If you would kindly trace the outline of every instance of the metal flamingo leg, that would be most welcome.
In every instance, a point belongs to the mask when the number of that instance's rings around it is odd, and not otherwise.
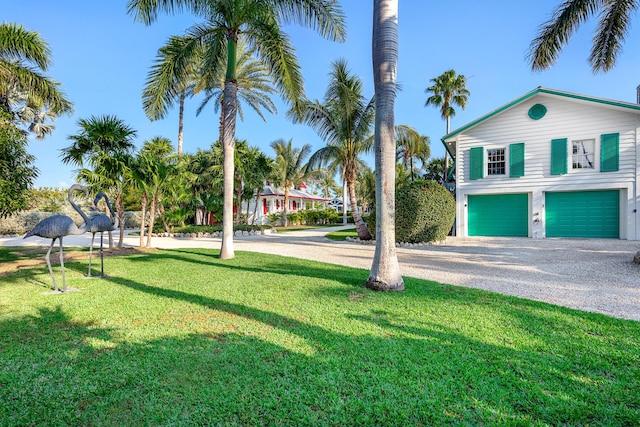
[[[62,292],[66,292],[67,288],[66,287],[65,272],[64,268],[63,251],[63,246],[62,237],[60,237],[60,261],[62,274],[63,288]]]
[[[104,278],[104,266],[103,247],[103,236],[104,232],[101,231],[100,242],[100,250],[101,270],[101,277]]]
[[[50,254],[54,245],[56,238],[54,238],[51,243],[49,249],[46,254],[45,259],[51,275],[54,287],[54,291],[58,291],[58,289],[52,269],[52,267],[50,261]]]
[[[91,270],[92,254],[92,250],[94,243],[95,233],[92,233],[92,238],[90,246],[90,251],[89,264],[88,273],[87,277],[91,277]]]

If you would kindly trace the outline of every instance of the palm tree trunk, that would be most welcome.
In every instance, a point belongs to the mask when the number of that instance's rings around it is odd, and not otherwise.
[[[255,222],[257,217],[258,206],[260,198],[260,193],[258,190],[256,196],[254,209],[252,225],[256,223]]]
[[[147,235],[146,247],[149,248],[151,244],[151,239],[155,222],[156,211],[156,207],[158,202],[157,192],[154,192],[151,203],[150,208],[150,218]]]
[[[235,223],[240,224],[242,212],[242,184],[241,180],[239,180],[235,183],[237,184],[235,189],[236,191],[236,219]]]
[[[233,197],[234,175],[235,135],[237,105],[237,83],[226,80],[223,97],[223,112],[224,116],[223,125],[223,142],[222,140],[223,151],[223,233],[221,250],[220,255],[220,259],[230,259],[234,257],[233,236]]]
[[[288,210],[289,196],[290,192],[288,186],[287,187],[285,183],[284,196],[284,206],[282,222],[283,222],[283,227],[287,227],[288,225]]]
[[[117,246],[119,249],[122,248],[124,235],[125,225],[125,218],[124,203],[121,192],[116,190],[116,205],[117,213],[119,221],[119,230],[120,232]]]
[[[448,151],[445,146],[444,164],[445,168],[443,182],[448,182],[449,157]],[[448,135],[450,132],[450,118],[448,115],[446,118],[446,131],[445,135]]]
[[[362,240],[371,240],[372,238],[367,226],[360,215],[357,208],[357,202],[355,186],[355,174],[354,174],[348,178],[350,178],[347,183],[348,188],[352,214],[357,231],[359,239]]]
[[[185,95],[185,90],[182,90],[180,94],[179,101],[179,120],[178,137],[178,141],[177,152],[179,158],[182,154],[183,138],[184,110]]]
[[[398,0],[374,0],[373,33],[373,64],[376,108],[375,113],[375,154],[376,178],[376,246],[371,271],[366,284],[367,288],[380,291],[404,290],[404,282],[401,276],[395,248],[395,165],[394,104],[396,93],[396,75],[398,56]]]
[[[148,195],[145,190],[142,195],[141,212],[140,234],[140,238],[139,247],[144,247],[145,224],[146,220],[146,211],[148,203]]]
[[[342,199],[343,203],[343,225],[347,225],[348,221],[347,208],[347,197],[348,191],[346,179],[343,177]]]

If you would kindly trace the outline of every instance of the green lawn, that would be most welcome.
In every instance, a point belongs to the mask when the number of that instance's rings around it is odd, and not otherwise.
[[[52,283],[45,265],[0,277],[0,426],[49,425],[165,425],[369,425],[373,426],[454,425],[600,425],[623,426],[640,425],[640,323],[615,319],[486,292],[407,278],[404,293],[375,293],[362,288],[368,271],[269,255],[237,252],[234,260],[220,261],[215,250],[181,249],[105,258],[106,279],[84,279],[87,261],[67,263],[67,285],[80,290],[62,295],[45,295]]]
[[[325,237],[335,241],[342,241],[346,240],[347,237],[358,237],[358,235],[355,227],[351,228],[332,232],[326,235]]]

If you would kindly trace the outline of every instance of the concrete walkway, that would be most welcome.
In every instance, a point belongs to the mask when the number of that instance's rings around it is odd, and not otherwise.
[[[457,237],[448,239],[445,243],[410,249],[398,248],[397,253],[403,275],[444,283],[488,290],[497,292],[627,319],[640,320],[640,266],[632,263],[633,256],[640,248],[640,241],[597,239],[457,238]],[[239,237],[234,240],[235,250],[267,253],[325,262],[352,267],[370,269],[375,246],[349,242],[334,242],[323,236],[327,233],[344,227],[325,228],[260,236]],[[158,248],[205,248],[220,249],[220,238],[181,238],[153,237],[152,246]],[[0,246],[35,245],[50,245],[49,240],[34,237],[25,240],[18,238],[0,238]],[[80,236],[69,236],[64,239],[65,246],[88,246],[91,234]],[[138,246],[139,236],[124,236],[125,246]]]

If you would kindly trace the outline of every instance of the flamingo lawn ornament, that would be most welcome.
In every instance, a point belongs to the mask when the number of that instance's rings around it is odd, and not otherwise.
[[[116,217],[106,194],[99,192],[94,199],[92,210],[97,210],[97,205],[100,199],[104,198],[111,217],[101,213],[94,214],[89,217],[87,221],[87,231],[92,233],[92,237],[91,241],[88,273],[88,277],[91,277],[91,272],[92,250],[96,233],[100,231],[100,249],[101,271],[101,277],[104,277],[103,242],[103,231],[114,231],[118,225],[117,217]]]
[[[51,275],[54,287],[54,291],[59,291],[52,269],[50,261],[50,253],[57,238],[59,240],[60,252],[59,252],[62,276],[63,287],[62,292],[66,292],[66,285],[63,254],[63,237],[70,235],[80,235],[86,232],[86,216],[77,205],[73,202],[73,192],[77,190],[84,191],[88,195],[85,189],[77,184],[73,184],[68,191],[68,200],[72,206],[83,218],[85,222],[81,227],[77,227],[71,218],[65,215],[56,215],[46,218],[38,223],[32,230],[25,234],[24,239],[35,235],[36,236],[53,239],[45,257],[45,259]]]

